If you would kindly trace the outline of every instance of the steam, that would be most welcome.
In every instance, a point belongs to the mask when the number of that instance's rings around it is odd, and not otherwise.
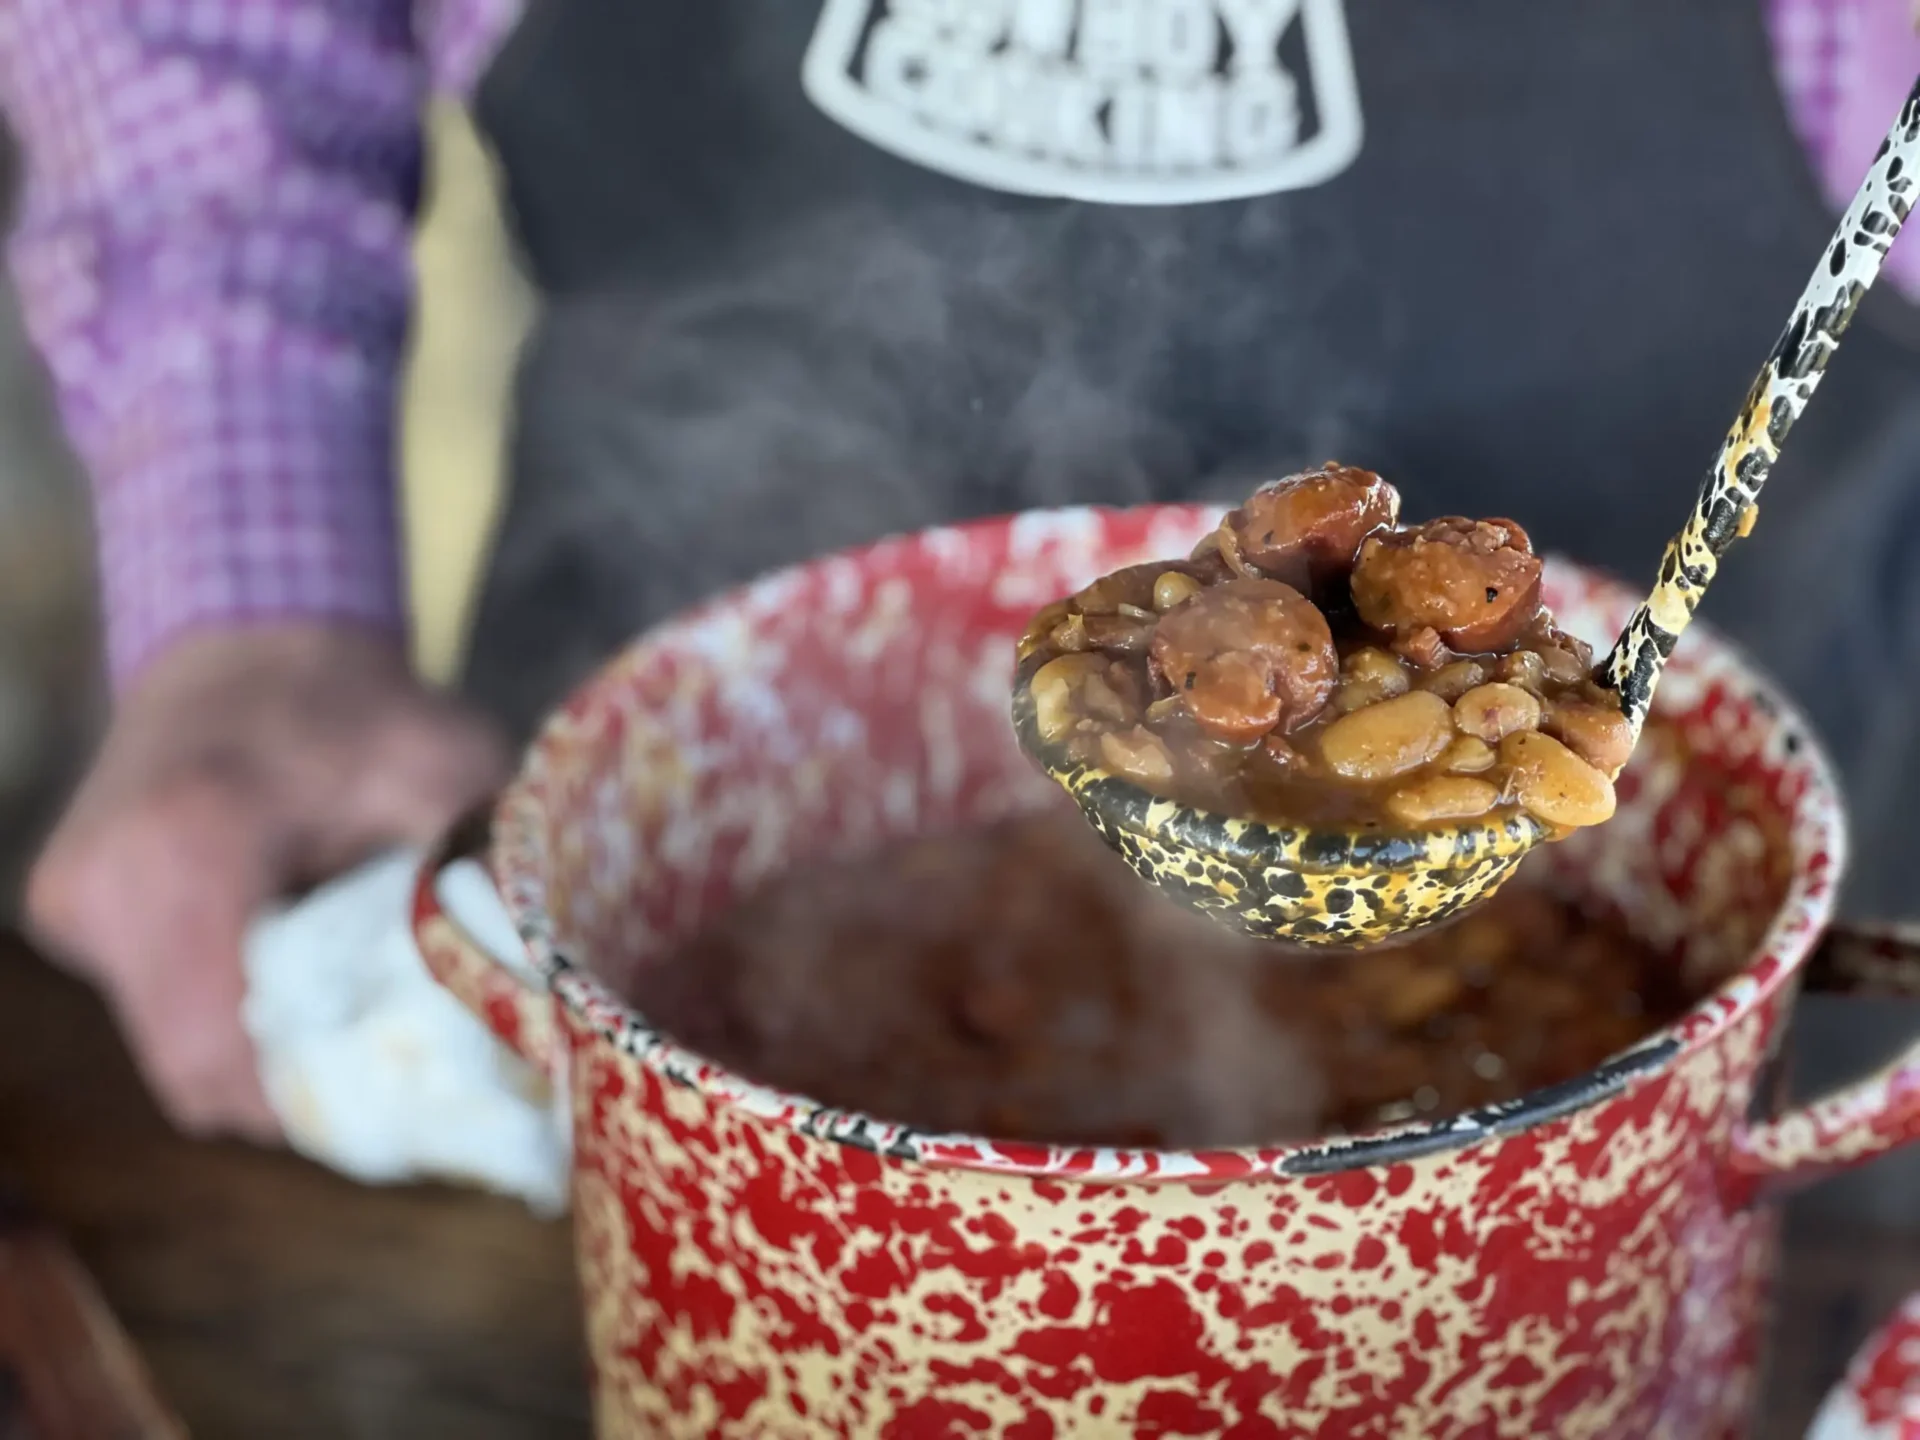
[[[470,688],[521,729],[637,630],[711,592],[814,554],[937,523],[1036,506],[1235,497],[1257,477],[1348,454],[1382,407],[1382,329],[1343,239],[1277,200],[1213,207],[1101,208],[1042,201],[953,202],[941,196],[886,209],[842,209],[721,257],[668,257],[686,280],[606,285],[555,300],[538,325],[522,376],[514,487],[475,632]],[[1339,327],[1341,344],[1299,343]],[[946,181],[908,182],[944,192]]]

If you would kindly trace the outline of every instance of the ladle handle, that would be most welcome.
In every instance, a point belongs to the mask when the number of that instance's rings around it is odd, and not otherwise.
[[[1596,673],[1600,683],[1617,692],[1636,738],[1650,708],[1655,686],[1680,634],[1685,630],[1727,547],[1750,527],[1751,512],[1789,430],[1805,409],[1844,333],[1908,214],[1920,172],[1920,83],[1918,79],[1825,251],[1716,456],[1684,528],[1668,543],[1654,588],[1633,615]]]

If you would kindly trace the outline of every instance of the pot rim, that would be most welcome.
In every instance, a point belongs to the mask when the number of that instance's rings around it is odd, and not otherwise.
[[[1847,854],[1844,804],[1831,763],[1804,715],[1742,651],[1714,628],[1696,620],[1688,648],[1711,647],[1709,665],[1716,677],[1733,681],[1775,719],[1775,741],[1808,781],[1789,813],[1794,873],[1751,962],[1672,1022],[1581,1075],[1506,1102],[1429,1121],[1413,1121],[1357,1135],[1257,1146],[1187,1149],[1048,1144],[921,1129],[753,1082],[671,1039],[559,947],[544,903],[543,778],[558,735],[591,716],[606,680],[628,668],[657,631],[639,636],[578,688],[544,723],[496,807],[489,868],[532,961],[575,1026],[636,1059],[660,1078],[812,1138],[924,1164],[1049,1180],[1212,1183],[1259,1177],[1311,1177],[1394,1163],[1519,1133],[1605,1101],[1707,1045],[1779,990],[1805,960],[1832,914]],[[887,547],[997,530],[1019,521],[1129,515],[1202,523],[1224,506],[1163,503],[1136,507],[1082,506],[995,516],[890,538],[799,563],[722,593],[664,623],[677,628],[731,608],[756,587],[791,585],[794,576],[831,558],[857,561]],[[1627,593],[1620,583],[1576,562],[1549,555],[1549,567]]]

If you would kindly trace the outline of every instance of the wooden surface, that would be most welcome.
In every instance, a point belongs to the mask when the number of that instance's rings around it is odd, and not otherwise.
[[[154,1113],[99,1004],[0,933],[0,1168],[71,1241],[197,1440],[321,1437],[492,1440],[586,1436],[588,1429],[579,1315],[566,1226],[537,1221],[511,1203],[438,1189],[362,1190],[291,1157],[175,1139]],[[1920,1287],[1920,1239],[1799,1215],[1792,1221],[1759,1440],[1794,1440],[1857,1344],[1906,1292]]]
[[[148,1362],[160,1389],[199,1440],[327,1437],[488,1440],[587,1436],[583,1349],[566,1224],[539,1221],[511,1202],[446,1190],[361,1189],[287,1155],[188,1143],[171,1135],[147,1100],[102,1008],[85,991],[26,956],[18,943],[0,937],[0,1169],[71,1242]]]
[[[22,1435],[29,1440],[184,1440],[186,1431],[153,1387],[147,1367],[85,1269],[56,1231],[0,1198],[0,1435]]]

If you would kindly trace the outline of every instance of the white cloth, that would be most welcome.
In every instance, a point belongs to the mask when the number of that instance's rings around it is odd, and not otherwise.
[[[437,1180],[470,1184],[518,1197],[542,1215],[565,1211],[570,1154],[564,1102],[551,1081],[513,1055],[427,972],[412,938],[409,911],[419,853],[397,853],[380,858],[256,924],[247,942],[245,1023],[256,1047],[266,1093],[295,1151],[366,1184]],[[525,972],[521,945],[484,871],[465,861],[442,875],[439,894],[450,915],[503,963]]]

